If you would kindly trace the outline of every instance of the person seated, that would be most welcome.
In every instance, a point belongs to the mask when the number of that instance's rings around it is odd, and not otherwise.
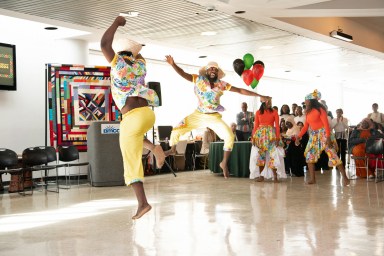
[[[235,141],[243,141],[245,140],[243,136],[245,134],[241,131],[236,129],[237,127],[236,123],[232,122],[230,126],[231,126],[231,129],[233,133],[235,136]]]
[[[384,137],[382,133],[375,129],[374,124],[370,118],[364,118],[359,124],[351,133],[348,143],[349,154],[358,157],[362,157],[366,156],[365,149],[367,140],[370,138],[375,138]],[[355,159],[356,172],[356,176],[362,178],[367,178],[366,161],[362,160]],[[368,165],[368,178],[374,178],[374,168]]]
[[[202,144],[200,153],[203,154],[208,154],[209,152],[209,146],[211,142],[215,142],[218,141],[218,138],[215,132],[211,129],[207,127],[206,132],[205,130],[202,139]]]

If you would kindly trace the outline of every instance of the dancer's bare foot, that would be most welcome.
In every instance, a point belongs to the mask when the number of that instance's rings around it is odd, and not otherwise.
[[[219,165],[222,170],[223,170],[223,174],[225,179],[229,178],[229,172],[228,168],[225,164],[221,162]]]
[[[314,180],[310,180],[305,183],[308,185],[316,184],[316,181]]]
[[[256,182],[263,182],[264,181],[264,177],[263,176],[259,176],[256,180]]]
[[[164,152],[161,146],[160,145],[156,145],[154,148],[153,153],[156,159],[156,165],[159,170],[163,165],[165,160],[165,156],[166,157]]]
[[[280,181],[276,178],[274,178],[274,183],[279,183]]]
[[[343,178],[343,186],[349,186],[350,184],[350,180],[347,178]]]
[[[152,206],[151,208],[151,205],[148,204],[142,207],[138,208],[137,213],[131,218],[134,220],[141,218],[144,214],[151,210]]]

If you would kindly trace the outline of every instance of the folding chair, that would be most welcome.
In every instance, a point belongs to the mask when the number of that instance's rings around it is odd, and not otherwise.
[[[368,168],[373,168],[375,171],[375,182],[382,181],[383,179],[383,157],[384,151],[383,138],[371,138],[367,140],[366,145],[367,168],[367,176],[368,174]],[[379,180],[378,177],[378,171],[381,171],[381,174]]]

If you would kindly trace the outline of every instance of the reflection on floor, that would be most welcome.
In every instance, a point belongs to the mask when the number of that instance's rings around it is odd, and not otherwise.
[[[161,255],[326,255],[384,255],[384,183],[367,182],[365,179],[353,180],[350,187],[341,187],[339,175],[335,170],[317,174],[317,185],[305,185],[302,177],[289,178],[277,184],[268,181],[260,183],[244,178],[231,178],[226,180],[222,176],[205,171],[191,171],[178,173],[176,178],[169,174],[151,176],[146,179],[145,188],[152,210],[137,221],[130,220],[136,210],[136,200],[131,188],[123,187],[105,187],[73,186],[68,190],[60,190],[60,194],[35,191],[33,195],[24,197],[17,194],[0,194],[1,202],[0,229],[0,255]]]

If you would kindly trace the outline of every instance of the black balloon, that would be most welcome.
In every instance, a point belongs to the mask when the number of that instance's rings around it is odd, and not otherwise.
[[[235,72],[240,76],[241,76],[244,70],[245,66],[244,61],[241,59],[235,59],[233,63],[233,67]]]
[[[265,69],[265,66],[263,62],[259,60],[258,60],[256,61],[255,61],[253,65],[257,64],[261,64]]]

